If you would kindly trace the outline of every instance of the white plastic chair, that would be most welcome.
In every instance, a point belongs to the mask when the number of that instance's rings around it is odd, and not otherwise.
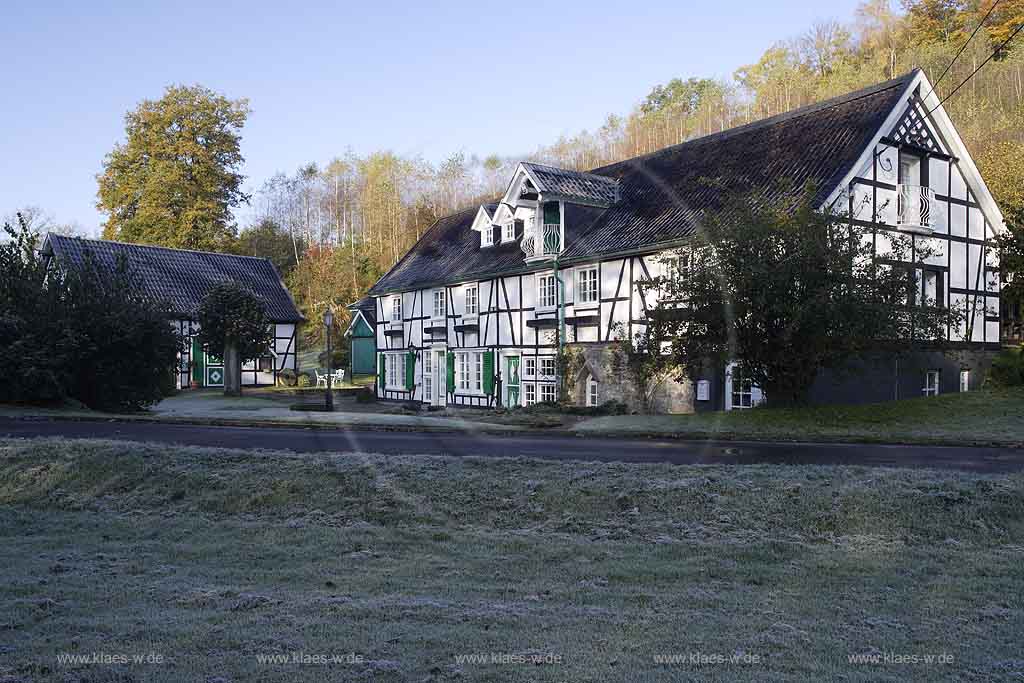
[[[317,387],[323,386],[326,387],[328,386],[328,376],[326,373],[322,375],[319,371],[315,371],[317,378]]]
[[[332,380],[332,385],[335,387],[341,386],[344,382],[345,371],[343,369],[339,369],[335,371],[334,376]]]

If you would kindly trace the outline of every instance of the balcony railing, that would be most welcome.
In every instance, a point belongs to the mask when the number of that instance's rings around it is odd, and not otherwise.
[[[897,211],[897,226],[901,229],[913,232],[931,233],[935,227],[935,220],[938,215],[935,191],[928,187],[905,184],[899,184],[899,189]]]
[[[562,250],[562,233],[560,224],[546,224],[540,225],[535,224],[527,226],[525,233],[521,241],[521,247],[527,261],[555,258]]]

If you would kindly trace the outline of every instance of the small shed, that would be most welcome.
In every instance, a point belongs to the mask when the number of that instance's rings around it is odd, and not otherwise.
[[[350,346],[350,373],[351,377],[362,376],[372,376],[376,374],[375,303],[373,297],[365,297],[347,307],[352,313],[352,321],[345,335],[349,338]]]

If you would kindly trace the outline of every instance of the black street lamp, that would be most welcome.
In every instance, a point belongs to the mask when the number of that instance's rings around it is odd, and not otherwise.
[[[328,307],[323,316],[323,323],[326,329],[327,367],[326,411],[333,412],[332,378],[333,374],[332,363],[331,335],[333,320],[333,311]]]

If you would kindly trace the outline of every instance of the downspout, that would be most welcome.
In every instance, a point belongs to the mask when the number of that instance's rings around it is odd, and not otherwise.
[[[563,388],[564,378],[562,375],[562,365],[564,361],[565,333],[565,284],[561,276],[559,268],[559,255],[554,258],[554,276],[558,285],[556,302],[558,313],[559,324],[558,331],[558,356],[559,360],[558,389],[558,397],[563,396]]]
[[[559,324],[558,331],[558,348],[559,366],[563,364],[564,358],[565,336],[565,284],[559,269],[559,262],[561,253],[564,249],[565,220],[564,205],[560,200],[559,205],[559,223],[560,227],[559,242],[559,249],[553,262],[554,266],[553,272],[558,286],[556,303],[557,307]],[[558,384],[558,396],[563,396],[564,378],[559,367]],[[538,197],[541,211],[543,211],[542,197]]]

